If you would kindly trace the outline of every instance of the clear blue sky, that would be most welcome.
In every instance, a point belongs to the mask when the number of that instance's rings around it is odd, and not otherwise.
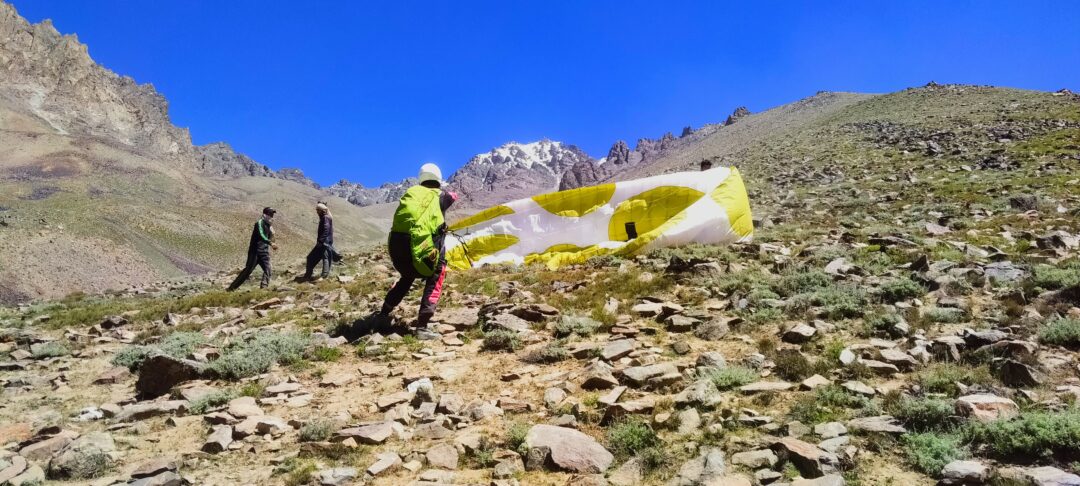
[[[196,144],[224,140],[272,168],[298,167],[322,185],[344,178],[371,185],[412,175],[423,160],[439,162],[447,175],[471,156],[511,140],[526,142],[545,137],[576,144],[595,157],[603,156],[617,138],[629,141],[722,120],[739,104],[758,111],[809,96],[819,90],[887,92],[934,81],[999,85],[1044,90],[1080,89],[1080,2],[1003,1],[851,2],[724,2],[548,1],[428,2],[152,0],[10,0],[31,22],[51,18],[62,33],[77,33],[95,60],[115,71],[155,85],[170,101],[174,123],[190,128]]]

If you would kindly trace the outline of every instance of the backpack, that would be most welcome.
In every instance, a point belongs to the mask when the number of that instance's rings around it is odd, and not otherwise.
[[[435,237],[441,232],[444,225],[444,219],[440,205],[441,189],[417,185],[408,189],[401,198],[393,219],[391,231],[397,233],[404,233],[410,235],[410,248],[413,266],[421,276],[428,277],[434,274],[440,255],[441,249],[437,247]]]

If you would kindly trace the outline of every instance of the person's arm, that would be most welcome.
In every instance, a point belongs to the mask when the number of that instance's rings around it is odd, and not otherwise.
[[[443,213],[445,213],[459,198],[457,194],[451,191],[443,190],[440,195],[440,206]]]

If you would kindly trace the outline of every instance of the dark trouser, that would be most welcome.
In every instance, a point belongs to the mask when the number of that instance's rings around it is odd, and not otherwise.
[[[389,247],[391,259],[395,268],[401,276],[397,282],[387,293],[381,312],[385,315],[389,315],[406,296],[415,280],[420,279],[426,280],[421,300],[417,326],[426,326],[435,312],[437,304],[441,296],[446,269],[445,250],[441,252],[439,261],[432,276],[426,277],[420,275],[413,266],[408,235],[395,233],[390,236]],[[438,247],[442,247],[442,241],[437,241]]]
[[[268,286],[272,275],[272,271],[269,251],[260,251],[252,249],[248,253],[247,261],[244,268],[228,288],[228,290],[235,290],[245,282],[256,267],[257,266],[261,267],[263,273],[260,285],[261,289]]]
[[[322,277],[328,277],[331,271],[332,261],[331,247],[321,243],[317,243],[313,249],[309,253],[306,258],[306,271],[304,276],[307,278],[312,276],[313,271],[320,261],[322,262]]]

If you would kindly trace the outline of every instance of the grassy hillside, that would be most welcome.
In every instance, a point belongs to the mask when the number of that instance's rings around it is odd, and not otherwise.
[[[314,202],[327,197],[315,189],[284,180],[264,178],[212,179],[199,176],[176,161],[150,158],[103,140],[64,136],[26,115],[0,108],[0,132],[6,142],[0,146],[0,250],[0,300],[9,301],[40,297],[58,297],[74,291],[97,292],[194,274],[230,270],[242,264],[250,228],[264,205],[279,208],[278,227],[282,250],[276,258],[284,262],[304,256],[312,243],[315,224]],[[366,222],[359,209],[335,197],[331,202],[339,244],[344,248],[358,248],[382,237],[381,229]]]

